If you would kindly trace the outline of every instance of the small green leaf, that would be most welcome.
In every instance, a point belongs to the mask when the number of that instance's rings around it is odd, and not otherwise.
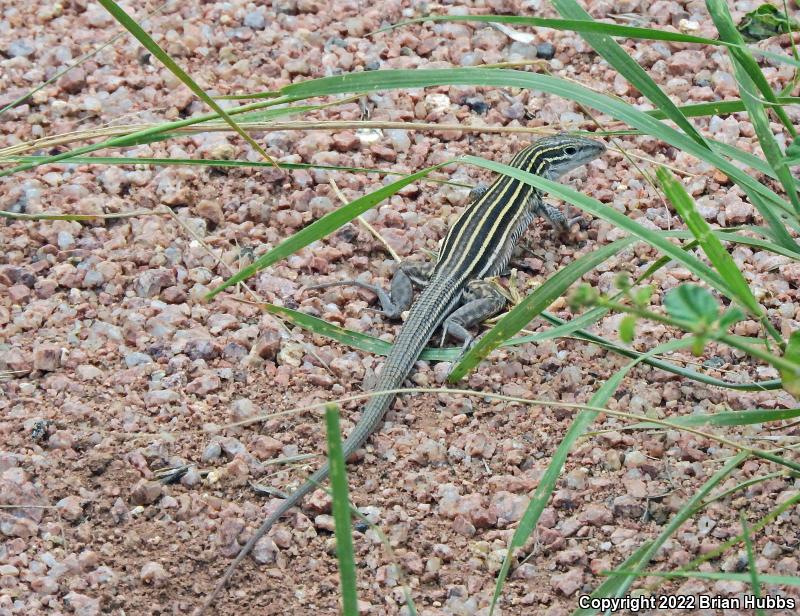
[[[716,320],[719,310],[718,303],[712,294],[704,288],[693,284],[683,284],[669,291],[664,298],[664,306],[671,317],[677,320],[709,324]]]
[[[627,344],[630,344],[633,340],[635,335],[636,315],[629,314],[624,317],[620,323],[619,330],[620,339]]]
[[[734,324],[744,319],[745,315],[739,308],[733,307],[725,311],[719,318],[719,328],[724,331]]]
[[[592,286],[587,283],[583,283],[578,286],[569,298],[569,302],[570,308],[574,310],[593,305],[596,301],[598,297],[598,293]]]
[[[756,42],[795,30],[800,29],[800,24],[796,21],[787,17],[784,13],[772,5],[766,3],[745,15],[736,27],[736,28],[748,42]]]
[[[654,285],[646,285],[635,290],[631,296],[632,300],[637,307],[644,308],[648,306],[655,290]]]
[[[786,149],[785,153],[788,158],[796,158],[800,157],[800,135],[798,135]]]
[[[800,397],[800,330],[792,332],[783,358],[796,364],[797,368],[793,371],[789,370],[781,370],[782,383],[785,390],[794,396]]]
[[[622,291],[626,291],[632,288],[632,282],[630,277],[627,272],[620,272],[615,279],[615,287]]]

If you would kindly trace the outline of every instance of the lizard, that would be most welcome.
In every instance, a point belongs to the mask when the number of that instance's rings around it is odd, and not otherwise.
[[[315,286],[355,285],[375,292],[386,318],[399,318],[404,311],[409,310],[372,390],[378,392],[395,389],[401,386],[436,329],[442,327],[442,343],[448,335],[462,342],[462,348],[465,352],[475,340],[468,329],[502,311],[508,301],[488,279],[504,272],[511,258],[514,247],[536,215],[544,215],[562,235],[570,225],[559,209],[543,201],[541,190],[503,174],[488,187],[480,186],[474,189],[471,201],[447,232],[435,263],[401,262],[392,279],[389,291],[360,281],[339,281]],[[592,139],[559,134],[537,140],[517,153],[510,162],[510,166],[553,180],[574,169],[590,162],[605,152],[605,145]],[[199,611],[203,614],[227,584],[239,564],[277,521],[327,478],[330,468],[325,462],[266,519],[241,549]],[[360,447],[379,426],[396,395],[377,393],[367,402],[359,420],[342,445],[345,461]],[[414,287],[422,289],[416,301],[412,303]]]

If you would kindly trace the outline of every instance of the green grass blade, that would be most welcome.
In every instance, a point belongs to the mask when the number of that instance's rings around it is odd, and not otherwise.
[[[354,552],[350,513],[348,488],[339,421],[338,406],[331,404],[326,406],[325,412],[328,453],[336,543],[336,551],[339,568],[343,610],[343,616],[358,616],[358,608]]]
[[[69,151],[46,157],[36,157],[33,161],[22,164],[16,167],[0,171],[0,177],[4,177],[42,165],[60,162],[107,148],[125,147],[149,140],[153,137],[181,128],[187,127],[218,119],[220,116],[216,113],[211,113],[166,123],[144,129],[125,135],[121,135],[101,142],[80,147]],[[244,105],[228,111],[228,115],[231,116],[262,108],[290,102],[290,99],[277,99]]]
[[[648,543],[646,549],[637,551],[638,559],[634,562],[625,561],[626,571],[612,571],[612,576],[597,588],[590,596],[595,597],[621,597],[628,593],[630,586],[637,577],[641,576],[644,569],[659,549],[699,507],[711,490],[724,480],[749,457],[748,453],[742,452],[732,458],[694,493],[684,506],[679,510],[655,540]],[[596,612],[587,608],[574,611],[572,616],[590,616]]]
[[[749,76],[752,80],[752,84],[766,101],[777,103],[777,97],[754,58],[740,33],[736,28],[727,5],[723,0],[706,0],[706,6],[720,35],[720,40],[731,44],[728,49],[736,69],[737,63],[741,68],[743,73]],[[774,111],[792,137],[796,136],[797,132],[786,112],[779,106],[775,106]],[[743,81],[739,80],[740,88]],[[743,99],[747,99],[744,92]]]
[[[255,140],[248,134],[201,88],[193,80],[141,27],[137,22],[133,19],[113,0],[98,0],[101,5],[120,23],[155,57],[196,95],[210,107],[226,122],[266,160],[272,162],[271,158]]]
[[[722,278],[711,268],[695,256],[685,252],[658,233],[646,228],[614,209],[603,204],[595,199],[564,185],[507,165],[468,155],[463,157],[464,162],[477,165],[515,178],[566,201],[574,205],[580,209],[606,221],[630,234],[639,238],[682,264],[697,277],[730,298],[736,298]]]
[[[753,409],[744,411],[724,412],[712,414],[695,414],[669,418],[670,423],[680,426],[692,427],[703,426],[737,426],[767,423],[800,417],[800,409]],[[624,430],[637,429],[659,429],[659,425],[646,421],[625,426]]]
[[[676,105],[639,64],[612,38],[606,34],[595,34],[587,32],[581,32],[582,37],[620,74],[688,135],[693,140],[703,148],[709,147],[702,136],[680,111]],[[577,20],[593,21],[592,16],[574,0],[551,0],[553,5],[562,17]]]
[[[715,115],[722,116],[740,112],[746,111],[744,101],[739,99],[735,100],[730,100],[701,103],[679,106],[678,109],[684,117],[702,117]],[[800,97],[778,97],[778,104],[784,105],[800,104]],[[644,112],[652,117],[661,120],[667,119],[667,114],[659,109],[655,109]],[[711,139],[706,139],[706,143],[710,143]]]
[[[634,238],[623,238],[580,257],[555,273],[504,316],[475,344],[453,368],[447,380],[453,384],[462,378],[493,350],[524,327],[565,292],[567,288],[587,272],[593,269],[631,244]]]
[[[250,161],[219,159],[150,158],[144,157],[82,157],[78,156],[62,162],[65,164],[76,165],[89,164],[112,165],[142,165],[165,166],[196,166],[218,168],[271,168],[276,165],[262,161]],[[356,173],[367,173],[400,176],[407,176],[406,172],[383,169],[306,163],[292,163],[279,161],[275,163],[281,168],[290,170],[299,169],[318,169]],[[455,182],[431,178],[426,179],[430,182],[454,186],[467,187],[472,187],[462,182]],[[36,162],[46,157],[31,156],[8,159],[12,162]]]
[[[730,383],[654,357],[643,357],[643,354],[624,346],[616,344],[580,329],[591,324],[607,313],[607,309],[595,309],[566,322],[545,311],[540,316],[545,320],[557,326],[536,334],[511,339],[502,343],[501,347],[509,347],[527,343],[537,343],[560,337],[573,336],[604,348],[629,359],[641,359],[646,364],[691,380],[719,387],[741,391],[762,391],[780,389],[782,382],[778,379],[752,383]],[[259,306],[265,310],[276,315],[294,325],[344,344],[352,348],[378,355],[386,356],[392,348],[392,344],[368,335],[343,328],[307,314],[281,306],[266,303]],[[461,347],[440,348],[428,347],[420,354],[420,359],[435,361],[456,361],[461,355]]]
[[[691,380],[707,384],[740,391],[764,391],[782,389],[782,382],[779,378],[765,381],[749,383],[732,383],[714,378],[687,368],[683,368],[662,360],[650,357],[643,359],[644,363]],[[600,345],[617,354],[634,359],[639,358],[643,355],[632,349],[615,344],[584,330],[574,331],[574,336],[592,343]],[[569,325],[566,321],[544,311],[541,316],[549,322],[555,325]]]
[[[549,465],[541,479],[530,502],[513,535],[507,552],[497,577],[490,610],[490,616],[493,612],[510,570],[515,550],[524,546],[534,529],[554,490],[570,450],[598,415],[597,411],[584,410],[579,412],[551,458]],[[637,359],[616,372],[604,383],[591,399],[589,406],[601,407],[605,405],[621,383],[624,377],[642,359]],[[672,351],[688,346],[690,342],[683,340],[673,340],[656,347],[644,355],[653,355]]]
[[[795,506],[800,502],[800,493],[796,492],[782,502],[752,525],[751,529],[756,532],[760,531],[784,513]],[[687,564],[679,569],[679,571],[689,571],[697,567],[704,562],[707,562],[716,558],[743,540],[742,534],[737,536],[729,539],[707,552],[697,557]]]
[[[209,300],[226,288],[245,280],[262,269],[292,254],[300,249],[332,232],[414,181],[426,177],[430,172],[450,163],[446,162],[429,167],[418,172],[404,177],[373,192],[356,199],[348,204],[329,213],[290,237],[258,259],[251,265],[240,270],[221,285],[214,289],[205,296]]]
[[[752,543],[748,526],[744,512],[740,510],[740,521],[742,528],[742,534],[745,544],[748,561],[748,572],[752,589],[752,594],[757,598],[762,598],[761,586]],[[757,608],[756,611],[757,616],[765,616],[763,609]]]
[[[764,310],[753,295],[747,282],[736,264],[719,239],[712,231],[710,226],[697,210],[695,202],[683,186],[667,168],[659,167],[655,173],[666,195],[700,245],[709,260],[723,278],[734,295],[733,298],[752,315],[764,321],[771,328],[771,323],[766,319]],[[772,328],[774,334],[780,342],[780,334]]]
[[[368,92],[385,90],[415,88],[439,85],[468,85],[524,88],[543,91],[596,109],[717,167],[749,194],[760,194],[771,203],[783,204],[784,200],[768,188],[715,152],[699,144],[689,137],[630,105],[566,80],[550,76],[507,69],[456,68],[450,69],[379,70],[317,79],[291,84],[281,89],[279,94],[298,100],[302,98],[340,93]],[[796,251],[800,254],[800,247],[795,246]]]
[[[771,101],[776,99],[763,74],[753,58],[742,50],[730,49],[730,54],[735,76],[739,85],[742,99],[747,109],[748,114],[767,160],[786,191],[797,215],[800,215],[800,201],[792,174],[786,165],[784,157],[769,127],[769,119],[763,105],[758,97],[757,86],[766,99]],[[722,38],[735,43],[744,42],[734,25],[727,6],[722,0],[706,0],[707,7]],[[796,135],[796,131],[781,107],[772,108],[783,121],[792,136]]]

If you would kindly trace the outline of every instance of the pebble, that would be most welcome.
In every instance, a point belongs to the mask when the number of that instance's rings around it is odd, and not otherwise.
[[[551,576],[551,585],[555,591],[564,596],[569,597],[573,595],[583,587],[583,568],[573,568],[563,574]]]
[[[132,503],[138,505],[148,505],[153,503],[161,497],[163,487],[161,483],[157,481],[150,481],[142,479],[131,489],[130,498]]]
[[[62,518],[63,518],[70,522],[76,522],[83,516],[83,510],[82,501],[80,497],[73,495],[59,500],[56,504],[56,508]]]
[[[127,353],[124,357],[125,365],[130,368],[148,364],[153,363],[153,359],[145,353],[139,352],[133,352]]]
[[[60,347],[50,344],[40,344],[33,347],[33,368],[37,370],[50,372],[58,370],[61,366],[62,351]]]
[[[101,613],[100,599],[96,597],[92,597],[73,591],[71,591],[64,596],[64,602],[76,616],[94,616]]]
[[[552,43],[547,42],[543,42],[536,45],[536,57],[545,60],[550,60],[554,58],[555,54],[555,48]]]
[[[246,27],[256,30],[263,30],[266,25],[266,19],[262,11],[256,11],[251,11],[246,14],[243,22]]]
[[[168,574],[161,564],[153,561],[149,561],[143,565],[140,571],[139,577],[142,582],[149,585],[157,586],[157,587],[162,585],[168,580]]]
[[[75,244],[75,240],[74,236],[70,232],[62,231],[58,233],[57,239],[57,243],[58,247],[62,250],[68,250],[72,248]]]
[[[205,463],[211,462],[217,459],[221,456],[222,452],[222,447],[218,440],[214,440],[207,444],[203,451],[201,457],[201,461]]]
[[[33,42],[27,39],[18,39],[12,42],[5,48],[5,55],[12,57],[27,57],[32,55],[36,48]]]
[[[258,564],[262,565],[275,564],[279,550],[274,540],[268,536],[263,536],[254,546],[252,552],[252,557]]]

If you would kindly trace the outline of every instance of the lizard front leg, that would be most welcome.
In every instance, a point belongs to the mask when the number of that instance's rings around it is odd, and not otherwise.
[[[536,207],[536,213],[546,218],[558,235],[563,241],[570,238],[570,229],[573,224],[583,222],[582,216],[577,216],[570,219],[566,218],[562,211],[557,207],[542,200]]]
[[[389,319],[398,319],[403,312],[409,309],[412,303],[414,288],[422,288],[427,285],[435,264],[428,262],[424,263],[408,261],[401,262],[392,279],[389,292],[380,287],[356,280],[330,282],[307,287],[307,289],[316,289],[351,285],[368,290],[376,294],[381,305],[381,313]]]
[[[469,328],[495,315],[505,307],[508,300],[491,282],[484,280],[473,280],[468,284],[463,296],[463,304],[448,316],[442,326],[442,344],[448,334],[463,343],[462,352],[466,352],[474,341],[474,336],[469,332]]]

